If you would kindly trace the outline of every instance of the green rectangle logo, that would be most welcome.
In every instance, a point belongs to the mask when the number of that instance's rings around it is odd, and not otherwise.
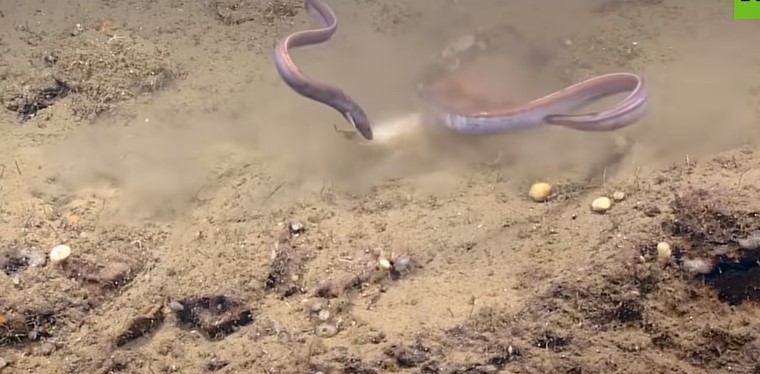
[[[734,18],[738,20],[760,20],[760,0],[734,0]]]

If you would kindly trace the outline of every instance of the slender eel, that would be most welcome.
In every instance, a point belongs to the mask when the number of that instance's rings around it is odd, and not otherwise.
[[[457,133],[480,135],[497,134],[545,124],[562,126],[581,131],[613,131],[629,125],[637,121],[645,114],[647,107],[647,97],[644,80],[637,75],[628,73],[615,73],[595,77],[550,94],[522,105],[472,112],[463,112],[452,109],[444,103],[434,100],[434,105],[445,125]],[[598,99],[630,90],[629,95],[607,110],[583,114],[562,114],[582,107]]]
[[[303,96],[329,106],[340,112],[347,121],[367,140],[373,140],[373,134],[367,114],[359,104],[340,88],[306,77],[294,63],[289,54],[292,48],[323,43],[329,41],[337,31],[337,17],[330,7],[322,0],[305,0],[305,8],[317,26],[313,29],[296,32],[285,37],[278,42],[275,48],[274,60],[277,71],[285,83],[295,91]]]

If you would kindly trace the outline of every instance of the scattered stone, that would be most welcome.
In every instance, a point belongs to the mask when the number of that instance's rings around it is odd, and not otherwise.
[[[67,245],[59,245],[51,249],[49,256],[52,264],[58,264],[63,262],[69,258],[71,254],[71,248]]]
[[[604,213],[611,208],[612,202],[608,197],[601,197],[594,199],[591,204],[591,208],[593,212],[600,213]]]
[[[552,190],[552,186],[550,184],[543,182],[539,182],[533,184],[530,188],[529,192],[529,196],[533,201],[538,202],[542,202],[546,201],[551,194]]]

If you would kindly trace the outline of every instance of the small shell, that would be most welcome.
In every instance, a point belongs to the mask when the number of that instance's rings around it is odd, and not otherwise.
[[[534,183],[531,187],[528,194],[531,199],[536,202],[541,202],[545,201],[550,196],[552,191],[552,187],[550,184],[543,182]]]
[[[71,248],[67,245],[59,245],[53,248],[52,248],[49,254],[50,259],[52,264],[57,264],[62,262],[69,258],[71,254]]]
[[[623,201],[624,200],[626,196],[624,192],[620,191],[615,191],[612,195],[612,199],[617,202]]]
[[[599,213],[603,213],[610,209],[612,204],[612,201],[607,197],[600,197],[595,199],[594,199],[591,204],[591,208],[593,212]]]

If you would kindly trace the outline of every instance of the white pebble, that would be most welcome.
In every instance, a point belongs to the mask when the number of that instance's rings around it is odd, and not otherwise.
[[[56,264],[60,263],[64,261],[70,257],[71,253],[71,248],[67,245],[59,245],[53,248],[52,248],[49,254],[50,259],[51,263]]]
[[[552,187],[550,184],[543,182],[534,183],[531,187],[528,194],[531,199],[536,202],[542,202],[546,200],[550,195],[552,191]]]
[[[595,199],[594,199],[591,204],[591,208],[593,212],[599,213],[603,213],[610,209],[612,204],[612,201],[607,197],[600,197]]]
[[[625,199],[626,196],[624,192],[620,191],[617,191],[613,193],[612,198],[617,202],[619,202]]]
[[[660,261],[666,263],[670,261],[672,254],[672,250],[670,245],[666,242],[661,242],[657,244],[657,256]]]

